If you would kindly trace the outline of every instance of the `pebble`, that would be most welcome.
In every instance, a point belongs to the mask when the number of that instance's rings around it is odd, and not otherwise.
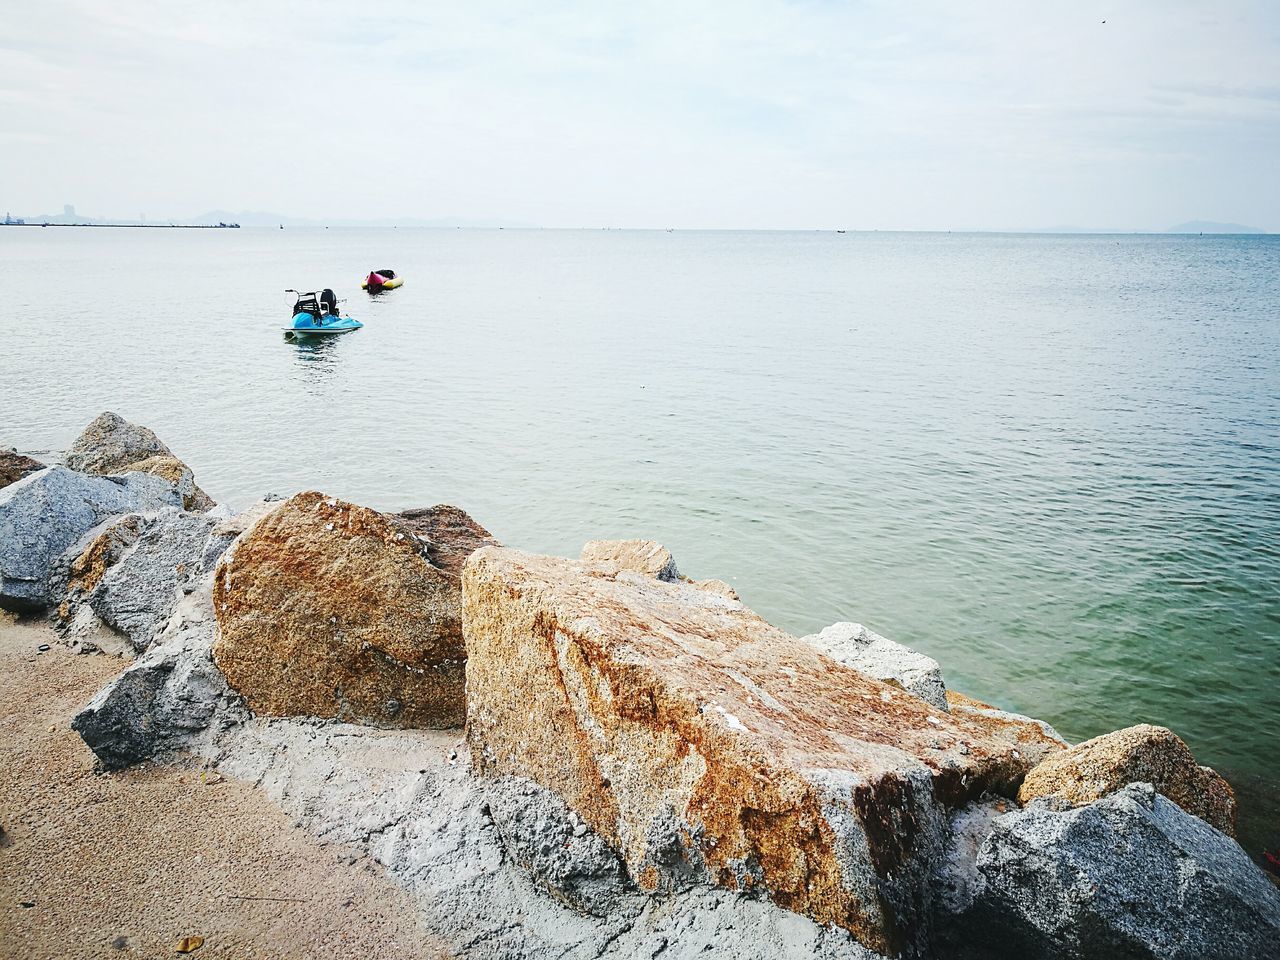
[[[587,831],[587,827],[583,824],[579,823],[573,830],[573,835],[575,838],[582,837]]]
[[[45,652],[50,650],[51,648],[49,644],[40,644],[37,648],[38,652]]]

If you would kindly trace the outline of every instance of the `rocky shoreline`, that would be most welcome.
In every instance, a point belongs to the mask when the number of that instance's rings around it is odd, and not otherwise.
[[[320,839],[365,851],[416,898],[426,926],[459,957],[603,957],[1206,958],[1280,957],[1280,892],[1234,841],[1235,799],[1231,787],[1167,729],[1141,724],[1072,746],[1044,722],[999,710],[949,689],[937,662],[850,622],[795,639],[758,617],[722,581],[690,581],[659,543],[593,540],[576,560],[532,555],[504,546],[460,508],[444,505],[388,515],[314,491],[260,502],[238,513],[212,502],[186,466],[150,431],[104,413],[78,438],[59,467],[0,452],[0,607],[28,616],[49,616],[66,645],[131,660],[77,715],[72,725],[108,772],[148,761],[205,768],[248,781]]]

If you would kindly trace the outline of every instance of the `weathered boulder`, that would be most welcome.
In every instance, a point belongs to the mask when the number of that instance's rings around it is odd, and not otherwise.
[[[147,511],[180,504],[175,488],[161,478],[135,473],[114,477],[92,477],[61,467],[54,467],[31,474],[0,491],[0,606],[17,611],[35,611],[61,599],[51,594],[50,575],[65,551],[96,525],[112,515]]]
[[[182,595],[194,589],[197,582],[211,572],[218,558],[232,540],[227,537],[213,537],[212,532],[218,522],[213,518],[170,509],[146,519],[144,528],[132,545],[124,549],[117,560],[107,566],[87,597],[88,604],[103,622],[128,638],[135,650],[145,650],[168,620]]]
[[[858,623],[838,622],[827,627],[817,634],[804,637],[804,641],[838,662],[877,679],[896,685],[941,711],[948,712],[946,690],[939,664],[933,659],[875,633]]]
[[[101,414],[92,421],[73,442],[64,459],[64,465],[70,469],[93,474],[110,474],[124,472],[122,468],[154,456],[172,456],[172,452],[151,430],[131,423],[109,411]]]
[[[1198,765],[1185,742],[1167,728],[1142,724],[1100,736],[1064,751],[1052,753],[1030,771],[1019,790],[1018,799],[1024,804],[1041,797],[1056,797],[1076,806],[1094,801],[1136,782],[1148,783],[1179,806],[1230,836],[1235,836],[1236,803],[1232,787],[1212,769]]]
[[[45,465],[29,457],[19,454],[14,449],[0,450],[0,488],[3,488],[38,470],[44,469]]]
[[[954,715],[963,716],[982,728],[992,737],[1006,741],[1033,767],[1052,754],[1068,748],[1069,744],[1051,725],[1043,721],[1001,709],[952,690],[947,690],[946,699],[950,712]]]
[[[158,642],[98,693],[71,723],[106,769],[119,769],[189,747],[193,739],[243,721],[248,716],[213,662],[211,652],[215,630],[207,589],[179,603]]]
[[[104,412],[92,421],[73,443],[64,460],[64,465],[79,472],[101,475],[141,472],[163,477],[179,489],[185,509],[204,512],[215,504],[196,484],[191,470],[149,429],[129,422],[111,412]]]
[[[656,541],[639,539],[623,540],[593,540],[585,544],[579,558],[582,563],[613,572],[628,571],[669,582],[675,582],[683,579],[669,550]]]
[[[928,863],[941,847],[945,810],[989,789],[1011,790],[1026,771],[1009,746],[897,689],[833,661],[723,596],[637,574],[488,546],[468,559],[463,576],[464,620],[468,653],[468,737],[474,762],[483,774],[524,776],[559,794],[587,825],[617,849],[641,888],[662,891],[703,883],[766,894],[781,906],[851,932],[862,944],[882,952],[919,955],[928,947]]]
[[[481,546],[498,544],[491,534],[462,509],[451,505],[442,504],[427,508],[414,508],[388,517],[399,529],[413,534],[426,546],[428,558],[433,566],[460,583],[463,566],[469,555]]]
[[[995,816],[978,850],[971,885],[945,905],[961,912],[939,924],[948,933],[942,955],[990,960],[1230,960],[1280,958],[1280,893],[1234,841],[1187,813],[1146,784],[1132,784],[1106,798],[1076,809],[1054,810],[1052,801],[1039,801],[1025,809]]]
[[[224,556],[215,574],[214,603],[221,634],[214,648],[215,661],[257,714],[306,715],[384,726],[413,727],[460,727],[466,714],[459,578],[429,561],[430,547],[394,518],[314,492],[299,494],[260,518]]]

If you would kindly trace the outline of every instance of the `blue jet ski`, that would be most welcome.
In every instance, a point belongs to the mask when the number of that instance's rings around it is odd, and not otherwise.
[[[283,330],[287,339],[305,336],[329,336],[348,333],[361,328],[363,324],[356,319],[340,315],[339,302],[331,289],[326,289],[321,292],[302,292],[291,289],[286,291],[298,295],[293,310],[292,324]]]

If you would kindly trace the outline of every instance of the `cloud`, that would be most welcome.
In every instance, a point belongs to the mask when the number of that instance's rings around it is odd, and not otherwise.
[[[1258,222],[1280,229],[1280,198],[1266,171],[1279,146],[1280,16],[1261,3],[1218,3],[1211,18],[1189,1],[1049,4],[756,1],[683,4],[476,3],[472,4],[230,2],[219,4],[47,0],[11,22],[0,45],[0,126],[10,137],[1,186],[4,204],[34,212],[70,202],[100,213],[145,209],[177,214],[213,207],[277,209],[294,215],[506,218],[555,225],[719,226],[998,227],[1069,221],[1118,226],[1157,226],[1195,216]],[[1207,209],[1185,209],[1188,194]]]

